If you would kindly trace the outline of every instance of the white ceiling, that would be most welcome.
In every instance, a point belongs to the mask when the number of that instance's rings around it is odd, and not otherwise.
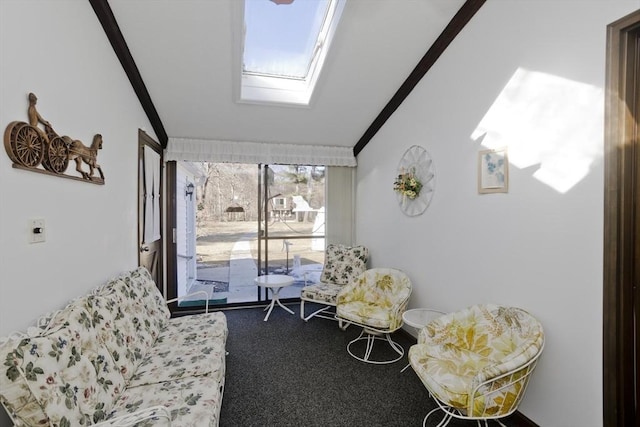
[[[242,21],[242,0],[108,0],[111,8],[169,138],[179,138],[286,143],[353,147],[408,76],[465,1],[461,0],[347,0],[340,23],[310,106],[305,108],[243,104],[236,102],[240,56],[239,51]]]

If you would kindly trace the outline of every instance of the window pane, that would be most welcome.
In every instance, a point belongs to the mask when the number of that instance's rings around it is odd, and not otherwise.
[[[278,76],[302,79],[306,78],[313,58],[315,54],[319,35],[326,17],[328,8],[330,4],[330,0],[299,0],[287,5],[278,5],[268,0],[245,0],[245,21],[246,29],[243,62],[243,72]]]
[[[245,303],[265,300],[264,291],[260,296],[254,280],[260,274],[285,274],[293,277],[294,283],[281,293],[282,298],[298,298],[305,283],[316,283],[323,267],[325,242],[325,166],[272,165],[269,169],[267,195],[258,192],[259,174],[266,166],[243,164],[182,162],[177,169],[176,202],[176,235],[178,275],[177,296],[201,292],[181,302],[180,307],[201,306],[208,297],[210,305]],[[188,182],[195,183],[194,193],[188,195],[186,191]]]

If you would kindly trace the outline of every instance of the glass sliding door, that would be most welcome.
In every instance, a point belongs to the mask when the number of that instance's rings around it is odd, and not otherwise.
[[[302,287],[307,283],[318,282],[324,261],[325,197],[325,166],[277,165],[261,165],[260,196],[260,214],[258,236],[258,260],[259,274],[282,274],[291,276],[294,280],[294,285],[280,290],[280,298],[298,298]],[[265,299],[266,295],[261,295],[261,299]]]
[[[176,245],[177,297],[195,292],[199,293],[181,302],[178,307],[202,307],[206,298],[212,306],[223,306],[253,304],[266,301],[269,297],[263,289],[256,286],[254,280],[260,274],[286,274],[294,277],[294,285],[281,290],[281,298],[298,298],[305,283],[318,281],[324,259],[325,167],[307,166],[180,162],[177,168],[176,185],[176,223],[174,235]]]
[[[249,164],[204,163],[200,188],[201,193],[197,209],[197,271],[198,283],[212,292],[214,304],[230,304],[255,302],[259,299],[254,280],[258,274],[255,253],[256,248],[258,209],[257,204],[258,166]]]

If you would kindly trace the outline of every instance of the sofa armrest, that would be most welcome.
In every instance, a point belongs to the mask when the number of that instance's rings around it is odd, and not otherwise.
[[[154,420],[153,426],[157,425],[158,420],[164,419],[167,426],[171,426],[171,415],[169,410],[165,406],[159,405],[148,408],[141,409],[135,412],[131,413],[95,424],[95,426],[105,427],[109,426],[116,427],[132,426],[144,420]]]
[[[167,304],[185,299],[185,298],[197,295],[202,294],[204,295],[205,305],[205,313],[208,313],[209,298],[209,294],[205,291],[199,291],[192,293],[176,298],[166,301]]]

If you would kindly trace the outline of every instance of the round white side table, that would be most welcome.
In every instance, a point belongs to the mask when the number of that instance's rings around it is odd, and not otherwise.
[[[274,275],[264,275],[256,277],[255,280],[256,285],[271,289],[272,293],[271,304],[264,308],[268,311],[263,321],[267,321],[276,303],[282,308],[292,314],[295,314],[292,310],[282,304],[279,299],[279,292],[281,288],[292,285],[294,281],[293,277],[285,275],[272,274]]]
[[[426,308],[418,308],[405,311],[402,316],[404,323],[410,326],[419,330],[426,326],[430,321],[435,319],[445,314],[444,312],[438,310]],[[403,372],[408,368],[409,368],[410,364],[408,364],[400,371]]]
[[[403,321],[408,325],[417,329],[420,329],[428,324],[432,320],[445,314],[444,312],[438,310],[426,308],[417,308],[408,310],[403,313]]]

